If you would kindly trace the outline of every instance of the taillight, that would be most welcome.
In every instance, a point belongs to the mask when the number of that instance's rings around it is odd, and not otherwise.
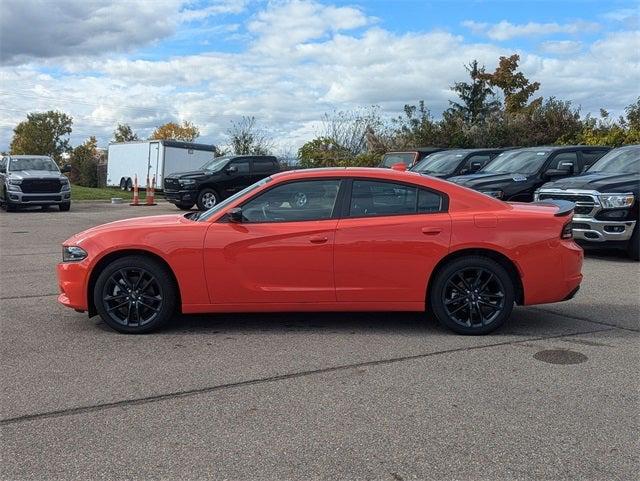
[[[569,239],[573,238],[572,226],[572,222],[570,221],[563,226],[561,233],[561,239]]]

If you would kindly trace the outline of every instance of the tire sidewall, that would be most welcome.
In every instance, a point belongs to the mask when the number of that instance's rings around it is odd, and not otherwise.
[[[203,200],[204,194],[205,196],[208,192],[209,193],[213,194],[216,200],[216,206],[220,201],[220,197],[219,195],[214,189],[210,188],[205,188],[200,191],[198,195],[197,202],[198,209],[202,211],[207,210],[211,207],[208,207],[204,206]]]
[[[628,244],[627,251],[628,256],[633,260],[637,261],[640,260],[640,241],[639,234],[640,224],[640,220],[638,220]]]
[[[512,278],[502,265],[490,258],[479,256],[469,256],[454,260],[442,267],[437,273],[429,294],[429,308],[440,323],[457,333],[468,335],[477,335],[488,334],[501,326],[509,317],[512,311],[515,300],[515,288]],[[504,309],[495,320],[486,326],[476,327],[461,326],[450,318],[443,304],[442,299],[447,280],[456,272],[468,268],[482,268],[494,274],[501,282],[505,292]]]
[[[94,286],[93,298],[96,309],[103,321],[113,329],[121,333],[138,334],[147,333],[158,329],[168,323],[176,311],[177,287],[170,272],[159,261],[143,256],[127,256],[115,260],[108,264],[100,273]],[[124,326],[111,319],[102,302],[102,293],[106,283],[112,274],[121,269],[132,267],[137,267],[145,269],[155,277],[160,285],[164,298],[161,310],[154,320],[141,327],[135,326]]]

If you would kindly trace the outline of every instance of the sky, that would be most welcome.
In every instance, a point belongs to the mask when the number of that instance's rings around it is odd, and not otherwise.
[[[117,123],[128,123],[143,139],[164,122],[190,120],[201,129],[200,142],[224,145],[231,122],[243,116],[254,116],[282,152],[292,151],[319,134],[324,113],[377,106],[384,117],[399,116],[404,106],[423,100],[437,119],[455,96],[449,87],[456,81],[467,80],[465,65],[475,58],[491,72],[501,56],[519,54],[524,75],[541,83],[540,96],[571,100],[586,115],[604,108],[617,116],[640,95],[640,3],[636,1],[407,0],[3,0],[0,15],[0,150],[7,150],[14,126],[30,112],[58,109],[74,117],[71,145],[77,145],[93,134],[102,146],[107,146]]]

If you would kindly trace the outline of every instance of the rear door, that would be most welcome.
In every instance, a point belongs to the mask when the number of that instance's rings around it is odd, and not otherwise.
[[[275,159],[267,157],[256,157],[252,159],[252,182],[254,183],[278,171],[277,164]]]
[[[336,294],[338,302],[425,302],[427,281],[436,264],[448,252],[451,232],[451,221],[447,210],[449,201],[444,194],[413,185],[369,179],[354,179],[347,190],[347,201],[336,231],[334,251]]]

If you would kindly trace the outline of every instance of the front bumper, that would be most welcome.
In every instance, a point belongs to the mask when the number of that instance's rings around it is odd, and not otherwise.
[[[174,204],[189,204],[193,205],[197,200],[198,190],[191,190],[169,191],[165,190],[164,195],[166,200]]]
[[[588,217],[582,217],[574,216],[573,221],[573,234],[575,239],[579,241],[599,243],[621,241],[628,241],[632,235],[637,221],[604,221],[598,220]]]
[[[71,202],[71,190],[63,191],[55,193],[27,193],[16,191],[7,191],[6,194],[12,204],[31,205],[55,205],[67,203]]]
[[[59,289],[60,293],[58,297],[58,301],[65,306],[80,311],[88,311],[87,287],[87,283],[89,275],[89,269],[84,260],[80,262],[62,262],[57,265],[57,273]]]

